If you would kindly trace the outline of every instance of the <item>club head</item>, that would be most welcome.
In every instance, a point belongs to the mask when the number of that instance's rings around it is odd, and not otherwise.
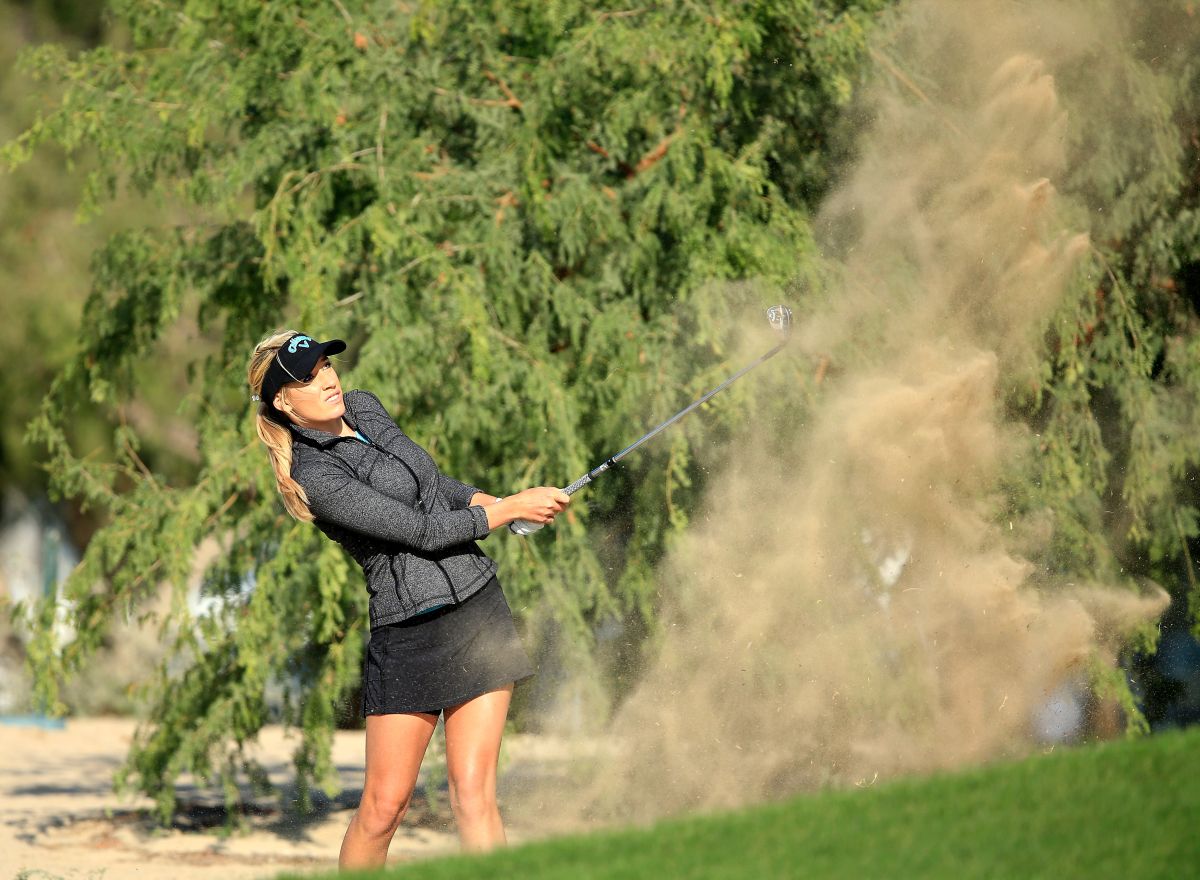
[[[766,315],[771,327],[781,333],[785,341],[789,338],[792,324],[792,310],[784,305],[776,305],[767,309]]]

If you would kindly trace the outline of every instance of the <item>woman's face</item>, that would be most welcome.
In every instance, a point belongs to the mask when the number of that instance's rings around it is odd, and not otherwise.
[[[294,422],[302,426],[322,424],[339,420],[346,413],[340,381],[332,364],[326,357],[321,357],[306,382],[291,382],[285,385],[276,396],[274,406]]]

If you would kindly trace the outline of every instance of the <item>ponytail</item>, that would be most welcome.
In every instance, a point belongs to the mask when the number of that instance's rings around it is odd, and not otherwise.
[[[256,433],[267,449],[269,459],[275,475],[277,487],[287,511],[298,520],[311,523],[314,517],[309,507],[306,492],[291,476],[292,452],[292,438],[290,428],[280,422],[281,417],[271,401],[261,399],[256,416]],[[295,335],[295,331],[281,331],[272,334],[262,340],[256,347],[248,365],[247,375],[248,383],[257,397],[261,395],[262,386],[267,370],[280,347]]]

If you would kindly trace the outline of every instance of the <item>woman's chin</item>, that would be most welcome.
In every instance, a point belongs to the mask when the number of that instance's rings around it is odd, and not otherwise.
[[[312,426],[323,426],[341,419],[346,412],[346,408],[340,397],[337,403],[324,406],[319,409],[299,414],[301,424],[306,424]]]
[[[346,410],[344,395],[339,392],[335,400],[324,402],[323,420],[330,421],[341,418],[345,414]]]

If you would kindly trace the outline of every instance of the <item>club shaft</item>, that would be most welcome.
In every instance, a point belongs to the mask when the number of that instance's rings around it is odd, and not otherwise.
[[[741,377],[778,353],[787,344],[785,340],[731,376],[719,385],[661,424],[562,490],[565,494],[571,495],[592,481],[597,476],[610,468],[639,447],[675,423],[736,381]]]

